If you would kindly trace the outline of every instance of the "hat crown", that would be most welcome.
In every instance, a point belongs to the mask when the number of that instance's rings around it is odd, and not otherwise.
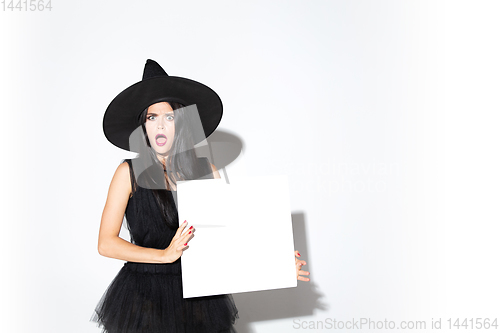
[[[148,58],[144,68],[142,80],[148,79],[153,77],[164,76],[168,76],[168,75],[165,71],[156,61],[149,59]]]

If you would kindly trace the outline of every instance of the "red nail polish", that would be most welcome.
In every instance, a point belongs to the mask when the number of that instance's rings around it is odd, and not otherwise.
[[[185,243],[184,246],[187,246],[187,243]]]
[[[186,220],[182,223],[186,223],[188,221]]]
[[[192,229],[194,227],[192,226],[188,229]]]
[[[297,255],[300,257],[301,256],[299,252],[297,252]]]
[[[190,230],[188,234],[191,234],[192,232]]]

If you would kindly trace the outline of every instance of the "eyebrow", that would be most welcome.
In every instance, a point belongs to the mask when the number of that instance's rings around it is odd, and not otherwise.
[[[158,115],[157,113],[149,112],[148,111],[147,115],[156,115],[154,116]],[[167,115],[174,115],[174,112],[166,112],[168,113],[164,113]]]

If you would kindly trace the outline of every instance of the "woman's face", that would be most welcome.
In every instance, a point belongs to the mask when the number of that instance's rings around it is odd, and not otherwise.
[[[174,112],[169,103],[165,102],[160,102],[149,106],[147,112],[145,126],[149,141],[151,145],[158,155],[162,156],[163,158],[167,156],[172,146],[175,133]]]

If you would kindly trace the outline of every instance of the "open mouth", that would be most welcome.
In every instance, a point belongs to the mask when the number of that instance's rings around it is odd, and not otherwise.
[[[167,137],[165,135],[161,134],[157,134],[155,137],[156,144],[159,146],[161,146],[165,145],[167,141]]]

